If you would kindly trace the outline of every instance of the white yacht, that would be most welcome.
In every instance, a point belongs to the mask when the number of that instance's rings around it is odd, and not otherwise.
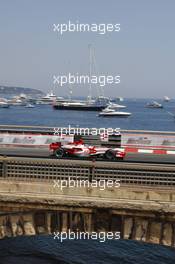
[[[171,99],[167,96],[164,96],[164,100],[165,102],[169,102],[170,100]]]
[[[119,109],[126,108],[126,106],[125,105],[115,104],[117,103],[112,103],[110,102],[108,106],[109,109],[116,109],[121,108]]]
[[[48,104],[46,105],[50,104],[54,104],[52,103],[57,100],[61,100],[64,98],[62,97],[57,97],[51,90],[51,92],[46,94],[46,96],[42,97],[41,98],[37,100],[36,104]]]
[[[9,108],[10,105],[9,105],[5,99],[0,99],[0,108]]]
[[[25,107],[28,108],[33,108],[36,107],[32,104],[28,103]]]
[[[157,102],[158,101],[154,101],[150,103],[149,103],[146,104],[147,109],[148,108],[156,108],[154,109],[159,108],[163,108],[163,105]]]
[[[10,105],[17,106],[25,106],[26,104],[26,99],[24,99],[19,96],[14,96],[12,99],[8,100],[8,102]]]
[[[117,97],[116,100],[122,102],[124,101],[124,98],[122,97]]]
[[[132,114],[131,113],[127,112],[116,111],[115,109],[111,109],[108,107],[106,108],[99,113],[99,116],[110,117],[114,116],[117,117],[128,117]]]
[[[19,95],[19,99],[23,100],[27,100],[27,95],[23,93],[22,93]]]

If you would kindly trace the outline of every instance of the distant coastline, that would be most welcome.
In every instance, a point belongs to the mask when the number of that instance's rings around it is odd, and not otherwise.
[[[41,90],[37,89],[30,88],[18,87],[8,86],[4,86],[0,85],[0,94],[7,95],[18,95],[22,93],[26,94],[27,95],[42,95],[44,94]]]

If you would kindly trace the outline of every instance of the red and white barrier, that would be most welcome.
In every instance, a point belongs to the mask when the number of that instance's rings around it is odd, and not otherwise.
[[[126,148],[122,148],[127,152],[125,153],[136,153],[151,154],[155,154],[160,155],[158,154],[162,155],[160,154],[169,155],[175,155],[175,150],[171,150],[159,149],[148,149],[144,148],[146,149],[142,148],[144,149],[139,148],[135,148],[125,147]]]
[[[127,154],[128,153],[137,153],[150,154],[154,154],[175,155],[175,135],[167,136],[163,136],[157,135],[157,141],[156,139],[156,135],[147,135],[143,138],[141,135],[129,134],[122,135],[122,145],[121,149],[125,150]],[[64,142],[66,143],[74,141],[74,135],[64,135],[60,136],[58,135],[38,134],[27,132],[19,134],[19,133],[7,133],[0,132],[0,147],[41,147],[46,148],[53,142]],[[103,134],[100,137],[101,141],[108,141],[109,137]]]
[[[142,133],[136,134],[132,133],[123,133],[121,139],[121,145],[125,147],[140,149],[164,149],[168,150],[170,149],[174,149],[175,151],[175,135],[159,134],[152,134]]]
[[[71,135],[61,135],[63,136],[55,135],[51,135],[35,134],[31,134],[25,133],[25,134],[5,133],[0,133],[0,146],[19,147],[47,147],[53,142],[66,142],[64,143],[72,142],[74,141],[74,137]]]

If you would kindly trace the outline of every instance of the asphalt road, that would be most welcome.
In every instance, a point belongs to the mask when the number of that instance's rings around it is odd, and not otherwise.
[[[29,157],[48,158],[52,156],[50,156],[50,152],[48,149],[44,148],[37,148],[11,147],[1,147],[0,150],[0,155],[5,156],[10,156]],[[161,155],[153,154],[135,153],[127,153],[126,157],[125,157],[124,161],[129,162],[156,163],[175,164],[175,155]]]

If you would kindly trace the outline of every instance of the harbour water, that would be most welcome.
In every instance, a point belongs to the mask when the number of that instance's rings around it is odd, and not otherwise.
[[[33,108],[26,108],[23,106],[12,106],[8,109],[2,108],[0,110],[0,124],[27,125],[48,126],[61,127],[70,125],[73,127],[79,126],[80,127],[94,127],[98,128],[103,127],[109,128],[134,129],[152,130],[163,131],[175,131],[175,118],[169,113],[175,114],[175,100],[171,100],[170,102],[163,102],[164,108],[162,109],[156,109],[146,108],[145,106],[147,102],[151,101],[151,99],[127,99],[121,103],[127,106],[126,111],[132,113],[131,117],[125,118],[113,117],[109,118],[105,117],[99,117],[97,112],[62,110],[54,110],[51,105],[37,105]],[[158,101],[162,103],[161,100]]]

